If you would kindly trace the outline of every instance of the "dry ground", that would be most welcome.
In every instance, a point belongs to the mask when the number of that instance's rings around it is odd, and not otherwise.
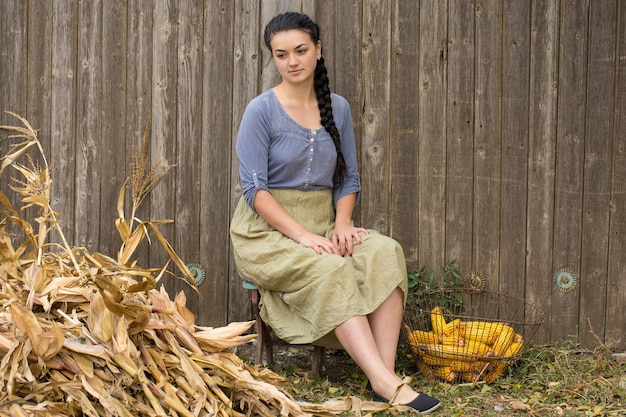
[[[488,417],[523,416],[626,416],[626,365],[620,360],[620,355],[615,355],[603,346],[593,350],[578,349],[573,342],[565,342],[559,345],[529,347],[520,360],[493,384],[458,384],[454,385],[428,380],[419,375],[413,361],[406,353],[406,348],[401,344],[398,357],[398,373],[414,377],[412,384],[442,400],[442,407],[434,416],[484,416]],[[365,390],[366,377],[343,350],[326,349],[325,365],[320,376],[316,378],[311,374],[311,347],[288,345],[280,341],[275,341],[274,346],[275,365],[269,367],[288,379],[287,390],[297,399],[310,402],[322,402],[332,398],[354,395],[370,400]],[[237,355],[253,363],[255,345],[249,344],[237,348]]]

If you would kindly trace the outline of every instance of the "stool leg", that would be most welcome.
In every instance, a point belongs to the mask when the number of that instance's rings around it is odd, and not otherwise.
[[[264,324],[260,316],[259,304],[259,300],[260,296],[258,290],[251,290],[251,300],[255,317],[256,325],[257,338],[255,358],[255,364],[262,364],[263,351],[263,347],[265,342],[264,338],[265,334]]]
[[[325,347],[316,345],[313,352],[312,359],[312,373],[315,377],[319,377],[321,368],[323,367],[325,355]]]
[[[274,363],[273,354],[273,349],[269,326],[264,323],[260,315],[259,300],[260,302],[260,294],[258,290],[252,290],[251,295],[251,299],[255,316],[255,322],[257,334],[257,343],[255,357],[255,364],[262,364],[263,350],[265,348],[268,364],[272,365]]]

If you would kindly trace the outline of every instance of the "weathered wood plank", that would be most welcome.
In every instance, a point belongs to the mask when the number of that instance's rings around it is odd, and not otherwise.
[[[501,98],[502,74],[500,70],[502,63],[502,49],[500,45],[502,37],[502,10],[501,3],[488,3],[477,0],[476,9],[476,49],[475,110],[476,118],[474,126],[474,198],[473,216],[474,222],[472,253],[474,268],[483,273],[486,280],[486,289],[499,290],[499,266],[501,198],[501,183],[502,179],[501,166],[502,128],[500,115],[502,102]]]
[[[595,346],[597,342],[596,335],[603,341],[605,332],[609,223],[609,213],[611,190],[611,175],[610,166],[612,159],[612,139],[614,119],[615,91],[615,60],[617,24],[616,4],[612,2],[591,2],[590,6],[587,99],[585,151],[584,171],[585,175],[583,187],[582,249],[579,328],[579,339],[582,346]]]
[[[342,96],[350,103],[354,127],[359,167],[362,167],[362,125],[363,80],[355,75],[361,73],[362,63],[362,17],[363,3],[359,1],[347,1],[337,2],[333,0],[319,0],[314,2],[316,11],[315,16],[322,32],[323,53],[330,81],[330,90]],[[356,224],[366,227],[372,226],[363,223],[361,205],[359,202],[352,216]]]
[[[150,154],[150,159],[154,162],[164,159],[169,164],[176,164],[176,130],[177,76],[178,14],[176,5],[169,2],[155,2],[152,13],[152,81],[151,106],[152,120]],[[151,192],[149,199],[150,215],[151,219],[168,219],[175,220],[175,207],[176,167],[174,171],[170,171]],[[156,245],[150,251],[150,266],[155,267],[161,267],[165,265],[167,260],[167,254]],[[174,224],[160,226],[160,230],[170,243],[174,243]],[[166,277],[163,282],[167,289],[174,278]]]
[[[260,46],[260,38],[262,31],[267,23],[267,17],[259,24],[260,11],[258,2],[253,0],[237,0],[235,4],[235,12],[233,28],[234,37],[233,52],[233,79],[242,81],[233,83],[233,101],[231,153],[233,160],[231,176],[231,186],[232,192],[231,213],[241,197],[241,186],[239,178],[239,169],[235,149],[236,137],[243,113],[248,103],[258,94],[260,86],[260,80],[259,76],[262,62]],[[250,298],[248,292],[244,290],[234,262],[231,256],[231,279],[228,284],[229,299],[227,316],[229,321],[248,319],[252,317]]]
[[[419,100],[414,99],[419,95],[419,87],[412,78],[403,73],[403,68],[419,68],[419,2],[409,0],[397,2],[393,10],[392,45],[392,65],[390,116],[390,177],[390,201],[389,232],[403,247],[409,272],[420,269],[417,247],[418,225],[418,194],[416,188],[418,181],[417,157],[419,125]]]
[[[74,242],[75,226],[74,208],[76,156],[76,86],[75,81],[77,68],[76,59],[77,28],[75,24],[77,20],[77,3],[61,2],[55,2],[53,8],[53,15],[54,23],[52,35],[52,60],[51,129],[50,139],[53,145],[47,159],[51,165],[51,177],[53,178],[51,204],[55,211],[59,212],[59,226],[70,245]],[[55,233],[51,235],[58,239]]]
[[[588,10],[589,2],[585,0],[564,3],[561,12],[559,59],[559,106],[557,116],[555,197],[553,273],[565,268],[571,269],[575,274],[580,275],[582,198],[585,125],[586,64],[587,48]],[[552,291],[552,309],[549,313],[551,333],[551,338],[565,339],[578,333],[579,286],[574,291],[562,292],[554,287]]]
[[[0,120],[2,124],[14,125],[20,121],[4,112],[10,111],[26,117],[26,101],[27,81],[26,74],[28,34],[27,15],[27,3],[20,0],[8,0],[0,3],[0,35],[2,40],[0,54]]]
[[[127,5],[128,11],[128,23],[127,60],[126,101],[126,134],[127,140],[126,147],[126,163],[129,167],[133,147],[141,152],[145,128],[151,109],[153,45],[152,26],[153,18],[152,14],[153,4],[140,0],[129,0]],[[146,243],[138,247],[134,257],[140,260],[140,265],[148,265],[150,247]],[[141,205],[137,214],[140,219],[145,220],[150,219],[150,211],[149,200],[145,200]],[[150,166],[158,161],[151,160]]]
[[[530,95],[528,159],[528,198],[527,217],[529,221],[527,229],[526,286],[526,298],[546,311],[551,309],[551,270],[554,205],[554,174],[555,144],[553,139],[556,133],[557,90],[555,88],[558,78],[558,40],[557,25],[559,14],[558,5],[551,1],[535,1],[531,10],[530,79]],[[549,323],[545,323],[538,330],[535,336],[535,341],[540,343],[548,341],[550,332]]]
[[[446,152],[446,173],[445,242],[446,263],[455,259],[461,272],[469,272],[472,268],[473,195],[474,175],[473,143],[474,133],[474,99],[475,67],[474,63],[475,37],[475,5],[473,1],[450,2],[449,21],[458,22],[450,26],[448,38],[448,84],[446,100],[446,127],[447,131]],[[429,198],[425,194],[422,198]]]
[[[51,111],[52,47],[52,31],[53,19],[52,2],[42,2],[35,0],[31,0],[28,4],[28,45],[26,50],[28,55],[28,71],[27,114],[25,114],[33,127],[38,130],[38,136],[46,156],[50,155],[51,146],[50,135]],[[0,92],[6,84],[1,80]],[[0,63],[0,72],[3,67]],[[0,96],[4,95],[3,91]]]
[[[362,34],[363,47],[362,52],[362,69],[364,100],[363,104],[361,170],[360,175],[367,187],[363,187],[361,198],[362,222],[364,226],[375,229],[384,234],[389,234],[389,155],[391,143],[389,135],[390,122],[389,118],[390,78],[391,30],[389,17],[390,13],[389,2],[365,1],[363,12],[363,24],[366,29]]]
[[[177,108],[176,123],[176,169],[174,173],[176,185],[172,191],[175,199],[174,247],[181,258],[187,262],[200,262],[199,244],[200,240],[199,232],[201,197],[201,176],[206,175],[201,170],[202,148],[201,150],[203,81],[202,74],[203,7],[202,0],[184,1],[178,3],[177,74],[176,84],[177,88],[176,97]],[[200,300],[196,292],[182,280],[175,280],[167,287],[174,295],[183,290],[187,296],[187,304],[192,311],[200,312],[199,306]],[[179,276],[181,271],[175,270]]]
[[[446,162],[445,157],[446,133],[445,127],[446,117],[447,65],[447,46],[448,10],[447,3],[434,0],[420,2],[420,54],[419,71],[413,82],[418,82],[420,106],[419,117],[420,122],[419,131],[418,163],[419,173],[418,191],[420,195],[418,203],[419,228],[418,245],[419,263],[427,265],[431,269],[435,270],[446,263],[445,252],[445,183]]]
[[[100,196],[100,186],[102,179],[101,163],[102,135],[102,124],[100,100],[103,94],[101,81],[102,53],[102,1],[92,2],[79,2],[78,7],[78,18],[76,22],[78,30],[77,77],[76,100],[78,104],[76,111],[77,124],[76,139],[76,169],[75,218],[75,244],[92,250],[99,247],[101,210],[115,212],[115,204],[109,201],[102,203]]]
[[[530,37],[529,33],[531,2],[510,1],[504,3],[503,17],[504,21],[503,33],[502,116],[502,147],[501,223],[499,227],[500,239],[499,268],[499,290],[508,295],[525,298],[525,265],[526,243],[526,211],[528,190],[527,185],[528,116],[529,96],[528,82],[529,74]]]
[[[115,257],[120,246],[120,238],[115,228],[115,221],[117,217],[116,204],[121,187],[127,176],[126,135],[126,104],[127,32],[119,29],[127,26],[127,13],[126,2],[118,0],[112,1],[107,0],[102,3],[102,58],[101,77],[102,87],[101,106],[102,128],[101,150],[102,170],[101,194],[102,208],[100,219],[100,251]],[[126,205],[128,213],[130,205],[130,197],[127,191]]]
[[[618,6],[618,17],[616,39],[616,56],[615,65],[616,69],[615,94],[615,122],[613,130],[613,152],[609,239],[609,259],[607,281],[607,300],[605,341],[608,347],[624,349],[626,345],[626,341],[624,337],[626,333],[626,324],[623,309],[626,304],[626,289],[623,284],[623,278],[626,274],[626,211],[626,135],[626,87],[626,33],[626,2],[621,1]]]
[[[201,304],[212,307],[200,309],[199,319],[207,325],[215,326],[228,322],[227,314],[228,310],[229,256],[229,226],[231,213],[228,209],[231,204],[231,177],[233,161],[229,156],[231,151],[232,105],[231,99],[234,87],[232,81],[233,64],[231,52],[234,44],[233,31],[234,6],[231,0],[212,0],[206,6],[203,41],[205,48],[203,60],[206,64],[203,74],[203,123],[201,140],[202,158],[200,166],[201,198],[199,229],[200,233],[200,260],[206,271],[206,279],[200,288],[202,295]]]
[[[5,112],[10,111],[23,117],[27,117],[27,90],[28,82],[26,69],[28,61],[27,52],[28,37],[27,26],[28,17],[27,12],[27,3],[19,0],[0,1],[0,125],[21,126],[20,120]],[[13,205],[21,206],[18,194],[11,191],[9,187],[15,172],[4,171],[0,180],[0,191],[6,194]],[[3,156],[13,143],[18,143],[16,139],[7,139],[7,132],[0,130],[0,151]],[[12,230],[12,225],[8,225],[8,232]]]

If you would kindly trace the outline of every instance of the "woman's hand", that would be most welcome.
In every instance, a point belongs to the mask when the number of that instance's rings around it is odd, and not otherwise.
[[[329,254],[339,254],[339,251],[337,245],[333,245],[333,242],[326,238],[322,236],[312,233],[306,233],[306,234],[298,238],[297,242],[304,246],[313,249],[320,256],[323,252],[327,252]]]
[[[332,242],[334,247],[338,249],[338,254],[345,257],[345,255],[352,256],[354,248],[354,243],[358,244],[362,243],[361,233],[369,234],[367,229],[360,227],[356,227],[351,224],[336,224],[332,236]]]

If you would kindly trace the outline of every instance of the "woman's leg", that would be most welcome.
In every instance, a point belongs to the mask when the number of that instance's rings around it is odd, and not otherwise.
[[[347,352],[355,361],[367,376],[371,384],[374,391],[381,396],[391,399],[395,393],[398,386],[402,385],[402,379],[396,375],[395,371],[388,368],[388,359],[383,359],[379,350],[368,318],[364,316],[356,316],[343,323],[335,329],[335,333],[339,341]],[[397,403],[407,403],[413,400],[418,394],[407,385],[403,385],[395,400]]]
[[[384,302],[373,312],[368,317],[372,333],[379,353],[383,361],[388,369],[395,373],[395,363],[398,343],[404,310],[404,294],[400,288],[396,288]]]

